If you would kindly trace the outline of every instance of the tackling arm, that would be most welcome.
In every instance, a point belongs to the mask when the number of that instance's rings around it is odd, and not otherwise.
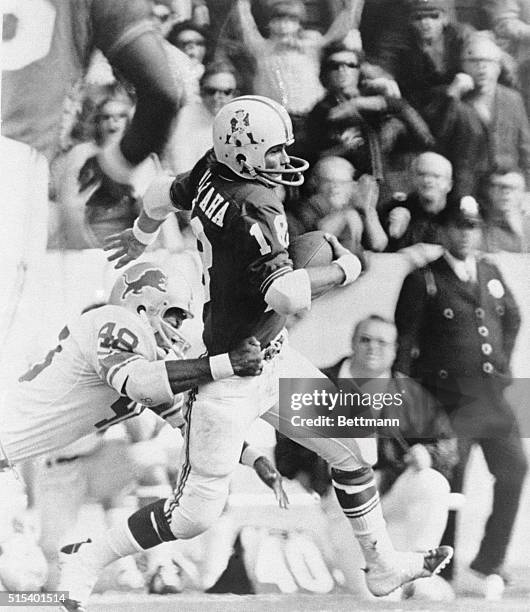
[[[175,394],[212,381],[236,375],[241,376],[248,376],[259,375],[262,370],[262,360],[260,343],[252,337],[242,341],[237,347],[228,353],[207,358],[160,361],[151,362],[146,359],[137,359],[128,364],[123,374],[125,378],[121,391],[134,401],[147,406],[152,406],[172,402]]]

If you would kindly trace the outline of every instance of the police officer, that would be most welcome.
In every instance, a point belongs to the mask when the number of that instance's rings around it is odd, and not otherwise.
[[[498,595],[503,589],[503,564],[516,515],[527,465],[514,413],[502,393],[511,380],[509,362],[520,324],[519,309],[500,272],[494,264],[478,257],[475,250],[481,238],[481,220],[475,200],[469,197],[462,198],[457,207],[448,208],[440,215],[444,254],[425,268],[414,271],[406,277],[397,304],[395,318],[399,335],[399,346],[396,364],[398,370],[420,379],[441,399],[450,415],[459,439],[460,462],[452,483],[452,491],[461,491],[464,471],[471,447],[476,443],[481,446],[489,470],[495,479],[493,507],[479,551],[471,564],[471,571],[484,596],[489,597],[488,589],[494,584]],[[454,540],[454,516],[446,529],[446,539]]]

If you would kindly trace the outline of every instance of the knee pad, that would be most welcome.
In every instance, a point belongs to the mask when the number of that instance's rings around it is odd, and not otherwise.
[[[160,499],[153,503],[143,507],[130,516],[128,520],[128,526],[131,533],[138,544],[145,550],[153,547],[163,542],[175,540],[164,511],[166,499]]]
[[[352,486],[359,486],[367,484],[374,479],[374,473],[372,468],[368,466],[364,466],[351,471],[346,471],[335,468],[330,469],[333,482],[339,485]]]

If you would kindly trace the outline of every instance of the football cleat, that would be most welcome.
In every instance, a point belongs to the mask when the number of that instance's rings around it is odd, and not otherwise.
[[[59,558],[60,572],[59,584],[57,590],[67,592],[69,596],[62,604],[63,609],[69,612],[86,612],[87,602],[94,587],[98,579],[99,570],[92,564],[88,561],[83,549],[86,545],[91,543],[90,538],[86,541],[61,547]]]
[[[446,546],[441,546],[424,553],[396,552],[393,556],[391,565],[382,563],[366,568],[366,581],[369,591],[375,596],[379,597],[387,595],[399,588],[419,578],[424,578],[435,575],[441,571],[450,561],[453,555],[453,548]]]
[[[160,565],[151,577],[148,586],[148,592],[151,594],[156,594],[161,595],[182,593],[184,587],[181,574],[181,570],[179,566],[174,563],[170,565]]]

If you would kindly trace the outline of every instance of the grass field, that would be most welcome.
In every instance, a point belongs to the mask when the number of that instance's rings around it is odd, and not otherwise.
[[[154,596],[121,594],[111,595],[93,596],[88,612],[173,612],[177,611],[190,612],[275,612],[287,611],[292,612],[317,611],[323,612],[332,611],[377,611],[381,612],[392,611],[412,611],[491,612],[527,612],[530,608],[530,601],[528,597],[507,597],[500,602],[486,602],[480,599],[462,598],[452,602],[439,603],[407,601],[397,602],[375,601],[357,601],[350,595],[313,596],[309,595],[254,595],[246,596],[224,595],[184,594],[173,596]]]

